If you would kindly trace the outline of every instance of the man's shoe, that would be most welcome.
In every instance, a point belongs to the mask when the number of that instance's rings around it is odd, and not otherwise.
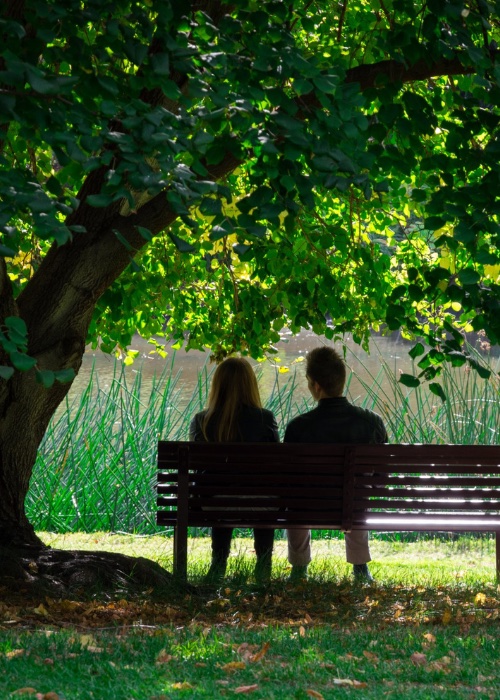
[[[303,582],[307,580],[307,572],[308,566],[306,565],[302,566],[294,565],[293,564],[291,572],[287,580],[291,583],[298,583]]]
[[[269,583],[271,579],[272,565],[272,560],[271,555],[266,555],[257,558],[254,574],[257,585],[265,585]]]
[[[355,580],[361,582],[367,582],[369,583],[374,582],[374,579],[370,572],[367,564],[353,564],[353,572]]]
[[[205,584],[213,585],[220,584],[223,580],[225,576],[226,570],[226,562],[212,562],[209,570],[203,579]]]

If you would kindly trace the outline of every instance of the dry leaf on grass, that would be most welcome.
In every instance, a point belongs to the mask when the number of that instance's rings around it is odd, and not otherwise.
[[[270,646],[269,642],[266,642],[261,649],[251,656],[249,659],[250,662],[255,663],[259,662],[266,654]]]
[[[379,658],[375,653],[368,651],[364,650],[366,651],[363,651],[363,655],[370,661],[375,664],[379,662]]]
[[[362,682],[352,679],[334,679],[332,684],[339,686],[346,686],[358,688],[366,688],[368,684],[366,682]]]
[[[448,608],[444,610],[441,621],[445,625],[450,623],[452,619],[452,614],[451,610]]]
[[[162,649],[158,654],[155,660],[155,663],[160,664],[165,663],[169,663],[174,657],[170,654],[168,654],[166,650]]]
[[[423,636],[429,644],[430,643],[435,643],[436,641],[436,637],[431,633],[427,633],[423,635]]]
[[[172,688],[178,690],[184,690],[193,689],[193,687],[190,683],[186,682],[177,682],[172,685]]]
[[[42,602],[38,607],[34,608],[33,611],[38,615],[47,617],[48,615],[49,617],[49,613],[43,604]]]
[[[414,665],[418,666],[427,664],[427,659],[426,655],[420,652],[414,652],[411,656],[410,658]]]
[[[241,670],[246,668],[246,664],[242,661],[234,661],[236,662],[231,662],[227,663],[222,666],[222,670],[226,672],[232,672],[237,670]]]
[[[12,659],[21,656],[25,654],[25,650],[23,649],[15,649],[5,653],[5,657],[8,659]]]
[[[236,688],[235,688],[233,692],[236,693],[241,694],[250,693],[258,689],[258,684],[254,684],[252,685],[240,686]]]
[[[319,692],[312,689],[307,689],[306,692],[307,695],[318,700],[324,700],[324,696],[320,693]]]

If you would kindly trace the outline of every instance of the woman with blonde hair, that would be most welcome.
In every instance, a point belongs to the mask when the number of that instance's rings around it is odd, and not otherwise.
[[[272,412],[262,408],[256,376],[249,362],[243,358],[230,357],[223,361],[215,370],[210,390],[207,409],[195,415],[190,426],[190,439],[194,441],[219,442],[280,442],[276,421]],[[206,580],[217,581],[224,577],[229,556],[233,529],[213,527],[212,532],[212,561]],[[255,574],[257,581],[264,582],[270,578],[274,535],[274,530],[266,528],[254,528],[254,543],[257,559]]]

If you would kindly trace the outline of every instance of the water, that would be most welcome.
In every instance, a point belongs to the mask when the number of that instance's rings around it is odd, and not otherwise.
[[[131,348],[140,352],[134,364],[125,368],[127,378],[133,379],[134,373],[141,372],[142,388],[147,394],[155,375],[159,376],[166,366],[171,367],[174,374],[180,373],[179,385],[184,396],[191,396],[197,385],[199,374],[205,368],[210,372],[215,367],[210,361],[210,352],[174,350],[167,346],[168,356],[164,359],[154,352],[152,346],[137,335]],[[407,352],[413,346],[396,335],[385,337],[374,337],[368,354],[347,335],[345,339],[346,363],[354,374],[350,383],[350,397],[356,398],[364,394],[362,382],[373,383],[373,379],[379,376],[383,362],[395,373],[412,371],[412,361]],[[278,377],[279,384],[284,384],[290,376],[290,372],[296,372],[297,382],[296,396],[298,400],[309,397],[302,360],[308,351],[322,344],[333,346],[342,352],[342,346],[305,330],[295,336],[290,333],[283,334],[282,339],[277,345],[278,354],[260,363],[252,361],[260,375],[260,388],[264,401],[272,390]],[[101,389],[106,391],[112,382],[115,366],[115,358],[98,351],[89,350],[85,354],[80,371],[73,384],[68,397],[70,402],[81,394],[87,385],[93,365],[97,373]],[[389,390],[389,381],[381,376],[382,386]],[[289,372],[278,372],[279,368],[288,368]]]

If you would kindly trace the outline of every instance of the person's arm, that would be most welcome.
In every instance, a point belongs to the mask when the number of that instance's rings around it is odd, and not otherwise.
[[[201,414],[196,414],[192,420],[190,426],[189,433],[189,437],[190,441],[199,442],[206,442],[201,426]]]
[[[300,437],[298,433],[297,426],[297,422],[294,418],[293,420],[289,422],[286,428],[283,442],[300,442]]]
[[[271,412],[271,424],[270,422],[271,437],[270,442],[280,442],[279,431],[277,423],[275,416]]]
[[[375,438],[374,442],[377,444],[388,443],[389,441],[388,435],[384,424],[381,418],[379,416],[377,423],[375,434]]]

